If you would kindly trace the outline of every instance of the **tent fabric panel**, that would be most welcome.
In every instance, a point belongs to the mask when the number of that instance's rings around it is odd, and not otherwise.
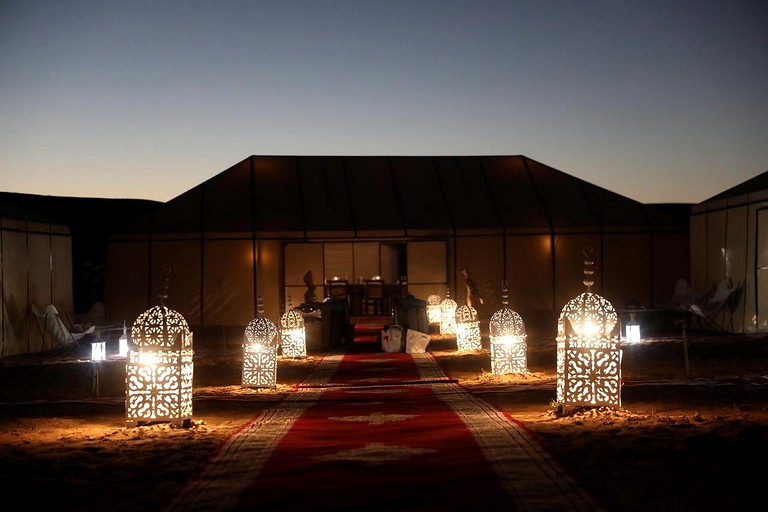
[[[437,285],[437,293],[441,298],[445,298],[445,293],[447,270],[446,255],[447,253],[445,241],[428,241],[426,242],[408,242],[406,247],[408,263],[408,274],[407,272],[409,291],[412,285],[424,284]]]
[[[326,231],[345,231],[354,232],[355,226],[349,201],[349,191],[341,157],[301,157],[298,161],[298,171],[302,202],[304,210],[304,220],[307,231],[321,232]]]
[[[158,207],[152,215],[151,229],[153,233],[176,233],[180,232],[193,233],[198,233],[202,230],[203,209],[203,196],[204,184],[197,186],[172,200]]]
[[[401,214],[399,204],[394,187],[388,159],[377,157],[348,157],[343,160],[345,172],[349,186],[349,197],[356,230],[401,230],[405,228]]]
[[[157,298],[158,289],[152,289],[152,304],[148,302],[150,294],[148,243],[145,239],[132,241],[111,241],[107,247],[106,268],[114,270],[106,273],[105,282],[105,309],[107,321],[110,325],[121,325],[124,320],[129,330],[139,315],[151,307],[157,304]]]
[[[581,181],[582,188],[589,204],[598,217],[601,226],[645,226],[649,224],[649,220],[646,215],[645,210],[642,204],[603,188],[599,187],[587,182]]]
[[[49,304],[53,303],[62,314],[66,311],[57,303],[58,297],[54,297],[51,279],[51,236],[47,233],[33,233],[29,232],[26,236],[26,259],[24,266],[28,281],[29,298],[30,304],[34,303],[41,311]]]
[[[353,273],[350,279],[350,283],[356,280],[360,283],[362,280],[369,279],[376,275],[380,274],[381,263],[380,254],[380,244],[377,242],[355,242],[353,245]]]
[[[289,292],[295,306],[305,302],[305,295],[308,289],[304,281],[304,276],[308,271],[312,271],[312,283],[315,287],[314,293],[317,301],[324,300],[324,283],[323,279],[324,273],[323,258],[324,248],[322,243],[287,243],[284,247],[284,267],[286,288],[285,293],[286,305]]]
[[[616,310],[624,310],[629,309],[630,303],[647,307],[650,305],[650,279],[651,271],[650,236],[646,234],[603,234],[603,263],[602,267],[603,297],[610,301]]]
[[[57,307],[61,315],[65,315],[74,322],[75,314],[73,291],[72,239],[68,236],[52,235],[50,242],[51,259],[50,278],[50,283],[52,290],[53,302]],[[95,296],[91,302],[95,302]]]
[[[393,178],[397,189],[403,216],[404,227],[408,230],[445,228],[453,225],[446,203],[443,198],[434,160],[430,158],[414,157],[399,157],[391,159]]]
[[[582,181],[550,167],[530,159],[526,159],[539,198],[553,225],[557,227],[590,226],[599,226],[599,221],[588,202],[582,185]]]
[[[690,288],[700,294],[704,292],[708,286],[707,267],[707,236],[708,214],[702,215],[695,215],[691,217],[689,252],[691,256],[690,267]]]
[[[24,353],[41,351],[42,341],[34,319],[30,311],[30,300],[28,294],[27,249],[25,232],[4,229],[10,225],[4,218],[2,234],[2,287],[3,316],[2,347],[0,356],[4,357]]]
[[[271,319],[275,324],[279,326],[279,318],[283,312],[281,298],[282,289],[281,284],[284,270],[283,257],[283,243],[279,240],[259,240],[256,245],[256,296],[262,298],[263,304],[264,316]],[[248,322],[258,314],[258,309],[255,299],[250,299],[253,307],[251,315]]]
[[[205,182],[203,186],[204,213],[203,218],[203,228],[206,233],[219,232],[241,232],[251,234],[254,228],[254,213],[251,202],[251,174],[249,160],[244,160]]]
[[[245,325],[252,319],[253,285],[253,266],[252,262],[253,244],[248,240],[218,240],[214,241],[206,241],[204,245],[203,300],[203,317],[205,324],[226,325]]]
[[[701,292],[706,292],[714,289],[719,281],[725,276],[726,264],[723,251],[727,243],[727,229],[728,215],[727,210],[721,210],[716,212],[711,212],[708,214],[705,251],[706,265],[706,275],[705,280],[702,284]]]
[[[456,246],[457,261],[456,270],[456,290],[451,292],[451,296],[460,306],[467,303],[467,293],[466,281],[461,271],[466,269],[471,280],[475,283],[478,293],[483,299],[483,304],[473,303],[479,317],[487,321],[493,313],[500,308],[501,278],[504,274],[504,259],[503,238],[498,236],[490,237],[470,237],[457,239]]]
[[[754,260],[754,256],[748,253],[748,245],[749,209],[746,205],[736,208],[732,208],[727,211],[727,229],[724,262],[725,272],[720,279],[730,278],[733,283],[741,286],[738,296],[734,296],[733,311],[727,307],[723,308],[717,319],[718,325],[729,330],[733,329],[742,332],[744,328],[743,322],[744,314],[746,281],[748,272],[748,260]]]
[[[182,240],[178,241],[152,241],[152,253],[151,282],[153,302],[150,307],[160,304],[159,294],[167,293],[164,303],[167,307],[175,310],[183,316],[189,325],[199,324],[201,320],[201,242],[197,240]],[[166,289],[166,276],[168,280]]]
[[[353,260],[354,262],[353,244],[349,242],[324,243],[324,267],[323,278],[320,282],[321,284],[335,277],[349,281],[353,275],[354,267]]]
[[[445,199],[453,220],[455,228],[502,228],[501,223],[488,188],[488,184],[483,176],[479,157],[435,157],[436,165],[440,184],[445,194]]]
[[[754,288],[747,288],[750,306],[750,311],[754,316],[755,320],[752,328],[758,332],[768,332],[768,204],[763,204],[758,208],[754,208],[755,226],[754,230],[755,236],[754,241],[755,247],[754,251],[755,257],[754,272],[748,274],[754,282]]]
[[[296,158],[278,157],[252,157],[254,170],[253,206],[256,213],[256,222],[257,230],[283,231],[297,230],[302,232],[305,228],[301,205],[302,201],[298,178]]]
[[[688,233],[665,233],[653,233],[652,238],[652,247],[651,251],[652,265],[652,291],[653,295],[651,305],[655,307],[664,307],[670,303],[674,293],[675,285],[678,279],[682,278],[690,283],[690,274],[691,262],[689,250],[680,250],[690,245],[690,238]]]
[[[495,204],[498,210],[505,228],[549,228],[549,220],[544,209],[537,196],[522,157],[488,157],[481,160]]]
[[[523,316],[525,312],[542,311],[550,311],[554,309],[552,260],[553,256],[551,239],[550,235],[522,235],[506,237],[506,276],[508,283],[508,293],[509,307]]]

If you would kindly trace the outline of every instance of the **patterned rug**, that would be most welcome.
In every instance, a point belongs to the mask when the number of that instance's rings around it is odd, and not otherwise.
[[[351,511],[374,505],[402,510],[470,510],[492,506],[515,511],[593,511],[601,509],[549,455],[520,423],[464,390],[444,375],[429,352],[420,354],[392,353],[337,354],[325,356],[314,374],[276,408],[256,416],[223,443],[213,457],[200,469],[170,507],[168,511],[309,510]]]

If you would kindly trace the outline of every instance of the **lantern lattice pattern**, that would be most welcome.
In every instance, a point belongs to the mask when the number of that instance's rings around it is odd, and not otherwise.
[[[480,326],[475,308],[465,304],[458,308],[455,313],[456,323],[456,335],[457,347],[459,351],[476,350],[482,349]]]
[[[440,324],[441,322],[442,311],[441,306],[441,298],[435,294],[430,294],[427,299],[427,319],[429,324]]]
[[[277,361],[277,346],[276,339],[278,332],[276,325],[270,320],[262,316],[257,316],[246,326],[245,335],[242,381],[242,387],[265,388],[276,388]],[[261,306],[258,307],[261,315]]]
[[[290,358],[301,358],[306,357],[307,353],[306,346],[306,339],[304,321],[303,317],[300,312],[295,309],[291,309],[281,316],[281,329],[280,331],[282,356]]]
[[[440,334],[445,335],[456,334],[456,310],[458,306],[455,300],[450,298],[450,293],[448,290],[447,297],[440,304],[441,311],[440,326]]]
[[[617,314],[610,302],[598,295],[590,292],[585,292],[568,302],[562,311],[558,321],[557,356],[557,401],[562,404],[564,410],[577,406],[621,406],[621,354],[619,337],[611,334],[617,322]]]
[[[190,424],[192,417],[193,376],[193,333],[189,330],[187,322],[181,314],[163,305],[157,305],[138,316],[131,329],[131,337],[135,348],[129,351],[126,366],[126,421],[128,425],[133,425],[167,421],[180,425]]]
[[[507,307],[505,287],[502,296],[503,307],[491,316],[489,326],[490,349],[492,373],[496,375],[513,374],[527,374],[527,351],[525,327],[522,317],[515,311]]]

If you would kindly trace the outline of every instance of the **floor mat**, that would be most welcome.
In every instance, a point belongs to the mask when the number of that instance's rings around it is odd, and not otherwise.
[[[405,510],[452,510],[500,505],[507,510],[600,510],[596,504],[518,422],[462,389],[442,373],[431,354],[378,353],[366,354],[326,355],[315,373],[279,406],[252,419],[223,443],[213,458],[196,475],[168,510],[297,510],[301,508],[338,511],[357,510],[373,504]]]

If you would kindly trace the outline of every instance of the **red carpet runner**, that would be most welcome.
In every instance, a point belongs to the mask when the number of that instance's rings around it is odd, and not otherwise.
[[[313,376],[277,408],[263,412],[230,437],[168,510],[255,510],[282,511],[309,510],[358,511],[367,506],[392,507],[396,510],[473,510],[492,506],[515,511],[595,511],[601,508],[554,462],[531,435],[516,422],[446,378],[430,354],[362,353],[326,356]]]

